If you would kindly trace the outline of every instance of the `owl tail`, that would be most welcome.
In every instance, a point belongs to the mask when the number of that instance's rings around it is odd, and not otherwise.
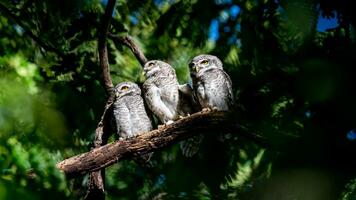
[[[191,157],[195,155],[198,151],[201,143],[203,139],[203,135],[198,135],[200,136],[195,136],[184,141],[180,142],[180,148],[182,152],[183,155],[187,157]]]

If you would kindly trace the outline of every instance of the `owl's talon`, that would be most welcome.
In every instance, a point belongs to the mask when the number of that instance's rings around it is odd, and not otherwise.
[[[174,121],[172,120],[168,120],[168,121],[161,125],[158,125],[158,129],[160,129],[164,128],[169,125],[174,123]]]
[[[179,115],[179,117],[177,118],[182,119],[186,117]]]
[[[165,125],[169,125],[174,123],[174,121],[172,120],[168,120],[165,124]]]
[[[210,112],[211,110],[211,109],[207,107],[208,108],[204,108],[203,107],[202,112]]]

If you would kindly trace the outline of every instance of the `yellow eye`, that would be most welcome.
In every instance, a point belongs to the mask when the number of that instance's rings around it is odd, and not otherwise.
[[[208,60],[204,60],[200,62],[200,64],[205,65],[206,65],[210,62]]]
[[[120,88],[122,89],[120,90],[125,91],[129,89],[129,87],[128,86],[124,86]]]
[[[150,68],[154,66],[154,64],[153,63],[149,63],[148,67]]]

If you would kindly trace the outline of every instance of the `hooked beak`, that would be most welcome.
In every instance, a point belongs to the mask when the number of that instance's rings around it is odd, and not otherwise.
[[[199,72],[199,67],[195,66],[194,67],[193,65],[192,70],[197,73]]]
[[[119,98],[120,94],[117,92],[115,92],[115,97],[118,98]]]

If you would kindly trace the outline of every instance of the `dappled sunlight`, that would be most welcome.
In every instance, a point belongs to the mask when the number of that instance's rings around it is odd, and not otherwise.
[[[65,172],[57,171],[56,162],[84,153],[107,142],[118,141],[117,128],[112,120],[112,108],[104,109],[109,103],[110,87],[124,81],[136,82],[140,87],[146,79],[142,72],[145,61],[137,53],[143,53],[148,60],[161,60],[170,64],[174,68],[179,84],[189,83],[195,89],[190,96],[199,104],[196,91],[202,89],[194,85],[188,63],[194,57],[201,54],[216,55],[223,63],[223,69],[231,79],[235,104],[229,110],[230,121],[216,125],[212,135],[200,130],[196,124],[187,123],[190,136],[201,134],[205,137],[199,145],[199,151],[191,157],[185,157],[180,150],[179,137],[166,147],[150,146],[154,152],[148,167],[133,162],[131,155],[122,158],[115,154],[110,167],[105,167],[103,196],[109,199],[178,199],[301,200],[353,200],[355,196],[355,186],[356,96],[354,91],[356,35],[352,1],[257,0],[167,0],[117,0],[57,0],[51,1],[1,0],[0,8],[0,199],[79,199],[84,197],[91,182],[88,176],[65,177]],[[151,115],[153,129],[162,127],[157,117]],[[114,38],[131,38],[134,45],[128,45]],[[97,167],[97,158],[93,158],[88,165]],[[111,4],[113,12],[104,14]],[[202,105],[194,105],[194,109],[201,110]],[[105,152],[102,157],[113,152]]]
[[[260,164],[261,160],[263,157],[265,150],[261,149],[255,157],[249,158],[245,151],[241,149],[240,152],[240,160],[242,161],[238,161],[237,166],[237,171],[235,175],[228,178],[226,184],[221,185],[221,188],[227,190],[229,187],[237,189],[243,187],[244,184],[251,179],[252,174]]]

